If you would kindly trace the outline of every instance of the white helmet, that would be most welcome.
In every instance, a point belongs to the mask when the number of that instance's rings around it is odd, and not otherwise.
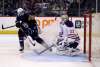
[[[17,14],[19,15],[23,15],[24,11],[24,9],[20,8],[17,9]]]
[[[63,15],[62,14],[61,19],[65,21],[69,19],[68,16],[69,15]]]

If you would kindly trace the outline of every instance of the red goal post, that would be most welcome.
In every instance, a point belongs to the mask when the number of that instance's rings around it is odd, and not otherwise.
[[[88,46],[88,60],[91,61],[91,46],[92,34],[92,14],[90,13],[88,14],[84,14],[84,47],[83,51],[86,55],[87,51],[87,44]],[[89,26],[87,30],[87,17],[88,19],[88,26]],[[88,30],[88,34],[89,36],[87,41],[87,32]],[[87,43],[88,40],[88,45]]]

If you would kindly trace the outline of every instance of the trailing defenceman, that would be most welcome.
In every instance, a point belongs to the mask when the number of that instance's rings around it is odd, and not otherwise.
[[[26,13],[24,9],[20,8],[18,8],[17,11],[16,23],[16,27],[20,28],[19,29],[18,33],[20,46],[22,48],[18,51],[23,51],[24,49],[24,38],[28,36],[29,36],[34,40],[35,40],[46,48],[50,47],[48,46],[49,45],[45,43],[43,39],[39,37],[38,32],[38,27],[36,26],[38,26],[36,21],[34,17],[31,16],[27,13]]]
[[[73,21],[69,21],[68,15],[62,15],[61,18],[62,21],[61,21],[59,25],[60,25],[59,28],[60,26],[59,35],[57,41],[57,50],[58,54],[65,55],[70,55],[68,54],[73,55],[74,55],[75,51],[76,52],[80,50],[76,47],[79,45],[80,39],[76,31],[75,30],[74,26],[72,22]]]

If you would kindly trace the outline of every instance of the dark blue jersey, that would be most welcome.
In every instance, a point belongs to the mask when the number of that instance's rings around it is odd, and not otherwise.
[[[16,19],[16,24],[19,24],[17,25],[20,29],[20,27],[24,29],[23,30],[27,32],[27,31],[31,31],[32,29],[33,33],[38,33],[38,29],[36,20],[34,19],[28,19],[31,17],[26,13],[20,16],[17,16]],[[28,27],[23,25],[26,25],[24,24],[28,25]]]
[[[16,22],[22,21],[23,22],[28,22],[29,15],[25,13],[26,14],[24,14],[20,16],[17,15],[16,20]]]

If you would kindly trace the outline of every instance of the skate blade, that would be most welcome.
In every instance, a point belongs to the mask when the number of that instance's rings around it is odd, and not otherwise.
[[[19,51],[21,54],[25,52],[23,51]]]

